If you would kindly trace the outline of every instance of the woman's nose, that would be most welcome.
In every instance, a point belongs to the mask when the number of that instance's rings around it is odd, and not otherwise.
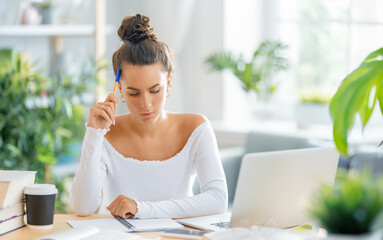
[[[149,94],[145,93],[146,94],[142,94],[141,105],[142,108],[146,110],[150,110],[151,105],[152,106],[151,102],[151,98],[150,98]]]

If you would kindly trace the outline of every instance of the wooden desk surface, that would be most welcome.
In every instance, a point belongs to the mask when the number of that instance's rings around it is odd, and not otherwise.
[[[54,217],[54,221],[53,228],[49,230],[34,230],[27,227],[22,228],[6,234],[0,237],[1,240],[30,240],[59,231],[71,228],[67,223],[68,220],[85,220],[96,219],[100,218],[113,217],[108,214],[96,214],[85,217],[80,217],[74,214],[56,214]],[[147,232],[143,233],[134,233],[144,237],[145,238],[149,238],[154,239],[161,236],[161,232]],[[175,238],[162,237],[161,240],[175,240]],[[190,229],[192,228],[187,228]]]

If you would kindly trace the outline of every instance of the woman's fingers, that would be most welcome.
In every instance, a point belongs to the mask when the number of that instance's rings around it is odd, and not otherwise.
[[[89,113],[88,126],[90,127],[99,128],[106,129],[104,128],[109,128],[111,124],[115,125],[115,116],[117,107],[119,100],[120,99],[116,97],[112,94],[109,94],[106,99],[105,102],[99,102],[92,106]]]
[[[110,103],[103,103],[100,105],[100,109],[108,114],[109,117],[114,124],[115,122],[115,109],[114,104],[109,102]]]
[[[111,108],[114,113],[116,109],[115,106],[116,105],[112,102],[100,102],[96,104],[98,105],[97,106],[100,108],[105,109],[103,108],[107,107]]]
[[[110,210],[113,215],[115,216],[119,216],[118,211],[117,210],[120,204],[120,201],[117,201],[115,205],[113,206],[111,210]]]
[[[131,204],[130,204],[132,200],[127,197],[121,195],[115,199],[107,208],[113,216],[119,216],[125,218],[131,218],[135,216],[133,212],[134,212],[134,206]]]
[[[131,215],[129,209],[128,205],[123,201],[119,201],[116,205],[114,205],[113,209],[110,211],[112,212],[114,216],[119,216],[123,218],[127,218],[127,215]]]
[[[105,100],[105,102],[109,102],[118,103],[119,102],[119,98],[118,98],[111,93],[110,93]]]
[[[102,103],[98,103],[99,108],[107,114],[115,126],[115,113],[116,111],[115,104],[111,102],[100,102]]]
[[[101,109],[98,109],[96,110],[98,114],[111,124],[113,124],[111,117],[106,113],[107,112]]]
[[[112,208],[116,203],[117,199],[115,199],[110,205],[106,207],[108,210],[111,210]]]
[[[113,211],[112,211],[114,204],[115,201],[113,201],[110,205],[105,208],[110,211],[111,215],[115,217],[115,215]]]
[[[121,195],[117,197],[107,208],[111,213],[113,216],[117,216],[118,214],[117,215],[116,210],[121,201],[121,197],[120,197]]]
[[[126,205],[126,201],[123,200],[122,199],[116,209],[116,215],[117,215],[121,217],[125,218],[126,213],[129,213],[129,209],[127,203]]]

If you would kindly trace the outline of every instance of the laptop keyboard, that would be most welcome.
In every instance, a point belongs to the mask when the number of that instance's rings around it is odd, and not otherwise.
[[[214,223],[210,224],[220,228],[228,229],[229,227],[230,222],[221,222],[217,223]]]

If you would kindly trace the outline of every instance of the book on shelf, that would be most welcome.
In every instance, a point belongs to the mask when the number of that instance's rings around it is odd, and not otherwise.
[[[25,226],[24,217],[25,213],[21,214],[23,215],[15,216],[0,223],[0,236],[1,236],[7,233]]]
[[[5,207],[10,206],[20,201],[25,197],[23,193],[26,186],[34,184],[36,171],[20,171],[4,170],[0,170],[0,209]]]
[[[143,238],[142,236],[126,233],[120,231],[108,230],[102,230],[96,227],[92,226],[86,226],[82,227],[78,227],[65,230],[61,231],[41,237],[36,240],[103,240],[107,239],[120,240],[142,240]]]
[[[10,206],[4,207],[5,208],[0,208],[0,224],[5,221],[16,216],[17,216],[21,215],[25,213],[25,201],[24,199]]]

